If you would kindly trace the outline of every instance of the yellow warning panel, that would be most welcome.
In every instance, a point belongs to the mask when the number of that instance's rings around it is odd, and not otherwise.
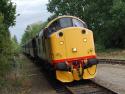
[[[72,82],[74,79],[72,73],[68,71],[61,71],[57,70],[56,73],[56,77],[59,81],[64,82]]]
[[[84,69],[83,75],[83,79],[90,79],[95,77],[96,73],[96,66],[98,65],[93,65],[93,66],[86,69]]]

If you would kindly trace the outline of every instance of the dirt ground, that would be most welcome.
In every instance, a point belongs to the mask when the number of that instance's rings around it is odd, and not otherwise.
[[[41,68],[37,66],[30,60],[25,57],[26,56],[21,55],[17,58],[16,59],[16,63],[15,63],[12,71],[7,75],[6,79],[8,84],[4,86],[3,87],[2,92],[1,90],[0,94],[56,94],[56,92],[49,83],[44,75],[40,70],[41,70]],[[100,64],[99,64],[97,68],[97,75],[94,81],[108,88],[117,92],[121,92],[118,94],[124,94],[125,90],[125,66],[118,65]],[[125,52],[121,52],[124,54]]]
[[[40,70],[40,68],[31,62],[32,61],[28,59],[24,56],[22,55],[21,54],[19,58],[17,58],[16,66],[14,66],[13,71],[8,74],[7,79],[8,85],[4,86],[1,93],[0,94],[56,94],[56,92],[51,86],[46,79],[44,75]]]
[[[117,50],[113,51],[110,51],[97,53],[97,58],[106,59],[118,59],[125,60],[125,50]]]

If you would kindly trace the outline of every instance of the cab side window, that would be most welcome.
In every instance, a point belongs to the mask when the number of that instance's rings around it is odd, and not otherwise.
[[[48,27],[48,35],[52,34],[54,32],[58,31],[60,29],[60,25],[58,20],[54,22]]]

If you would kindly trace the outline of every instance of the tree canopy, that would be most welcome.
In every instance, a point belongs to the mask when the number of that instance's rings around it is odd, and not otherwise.
[[[9,27],[14,25],[15,24],[15,20],[16,16],[15,17],[16,11],[16,6],[14,5],[13,4],[10,0],[0,0],[0,49],[2,49],[2,53],[1,51],[0,53],[2,56],[4,51],[5,52],[4,55],[7,55],[7,53],[11,53],[11,42],[10,44],[11,40],[11,39],[9,31]]]
[[[10,68],[10,61],[11,63],[10,59],[12,59],[13,55],[13,54],[12,50],[14,49],[12,45],[13,45],[11,39],[9,31],[9,27],[14,25],[15,24],[15,20],[16,16],[15,17],[16,13],[16,6],[14,5],[13,4],[10,0],[0,0],[0,87],[2,87],[2,83],[5,79],[4,77]]]
[[[26,29],[24,34],[23,35],[21,42],[21,44],[23,44],[30,40],[32,38],[36,36],[36,34],[37,34],[44,28],[47,23],[48,22],[43,22],[45,23],[35,23],[31,25],[28,25]]]
[[[15,16],[16,12],[16,5],[15,5],[10,1],[12,0],[0,0],[0,14],[3,15],[4,19],[3,21],[6,26],[7,24],[7,27],[15,25],[15,21],[16,15]]]
[[[123,0],[49,0],[49,2],[47,5],[47,7],[48,11],[58,16],[59,15],[71,15],[76,16],[80,18],[85,21],[88,25],[89,28],[93,30],[96,43],[97,43],[104,46],[106,48],[124,48],[125,46],[125,36],[124,38],[125,32],[124,33],[125,27],[125,1]]]

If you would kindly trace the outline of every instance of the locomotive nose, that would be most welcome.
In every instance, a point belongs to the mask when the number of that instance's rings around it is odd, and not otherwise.
[[[83,45],[83,41],[84,37],[83,39],[84,35],[82,33],[86,34],[85,33],[85,29],[83,33],[82,31],[82,28],[75,27],[71,29],[71,28],[66,29],[64,33],[65,41],[66,54],[67,58],[75,57],[79,57],[83,56],[84,52],[83,54],[84,50]]]
[[[68,27],[70,28],[66,28],[62,29],[56,33],[52,34],[51,37],[50,42],[51,40],[51,52],[53,56],[52,55],[52,60],[54,60],[54,62],[60,62],[60,60],[64,62],[64,61],[68,59],[68,60],[72,61],[70,60],[79,59],[77,58],[83,59],[88,56],[95,55],[94,46],[93,37],[92,32],[87,29],[80,27]]]

